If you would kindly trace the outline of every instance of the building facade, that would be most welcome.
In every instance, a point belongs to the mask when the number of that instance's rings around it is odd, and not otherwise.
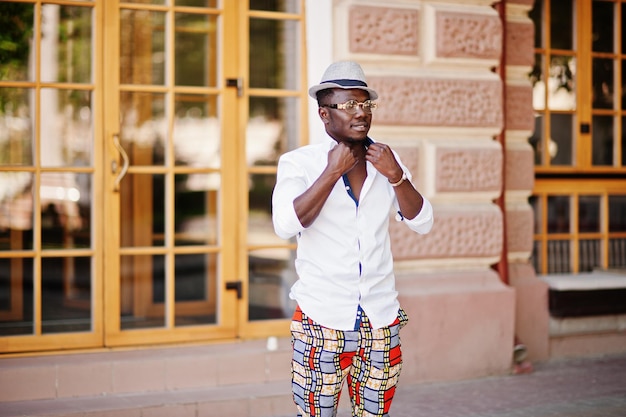
[[[466,378],[510,371],[514,344],[525,344],[530,360],[626,350],[623,312],[618,309],[581,317],[553,316],[548,299],[558,285],[545,278],[557,274],[577,283],[584,278],[587,290],[624,288],[619,277],[605,272],[626,268],[626,146],[623,133],[626,107],[622,94],[626,41],[622,26],[626,3],[621,0],[449,0],[394,0],[383,3],[366,0],[17,0],[0,2],[0,179],[0,353],[36,356],[44,352],[238,340],[287,336],[293,304],[286,295],[294,279],[294,243],[274,236],[270,216],[270,200],[278,158],[284,151],[319,140],[322,130],[315,107],[306,92],[332,60],[358,60],[380,97],[371,136],[396,148],[435,210],[435,226],[429,235],[417,236],[391,226],[400,300],[412,319],[403,332],[406,380],[419,381]],[[600,275],[609,284],[588,284]]]

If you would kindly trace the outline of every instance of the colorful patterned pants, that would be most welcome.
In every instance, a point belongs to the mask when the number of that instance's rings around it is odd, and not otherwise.
[[[401,309],[396,320],[388,326],[380,329],[372,330],[368,317],[362,312],[359,329],[352,331],[342,331],[326,328],[313,321],[297,308],[291,324],[293,349],[292,372],[292,389],[299,417],[335,417],[344,380],[347,380],[352,406],[352,415],[360,417],[388,417],[391,404],[402,365],[399,331],[406,323],[408,319],[405,312]]]

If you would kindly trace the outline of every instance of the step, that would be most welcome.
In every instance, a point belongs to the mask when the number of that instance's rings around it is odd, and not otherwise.
[[[117,394],[86,397],[64,398],[45,400],[6,402],[0,403],[0,417],[127,417],[211,417],[215,416],[244,417],[271,417],[295,415],[295,407],[291,398],[289,381],[277,381],[277,382],[186,390],[143,393]]]

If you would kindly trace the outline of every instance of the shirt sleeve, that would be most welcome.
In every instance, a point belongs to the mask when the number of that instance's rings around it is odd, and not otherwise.
[[[305,229],[301,224],[294,207],[293,203],[296,198],[306,191],[307,187],[306,175],[300,166],[285,154],[279,160],[277,170],[277,179],[272,198],[272,217],[275,233],[280,237],[284,239],[289,239]]]
[[[420,211],[416,217],[412,219],[407,219],[398,214],[395,220],[402,221],[412,230],[420,234],[424,234],[428,233],[431,229],[433,225],[434,220],[433,215],[433,211],[431,203],[423,196],[423,203],[422,207]]]

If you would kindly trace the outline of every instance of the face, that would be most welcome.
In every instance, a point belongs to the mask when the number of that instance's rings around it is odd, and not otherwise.
[[[346,142],[351,143],[364,140],[369,132],[372,115],[367,113],[359,106],[355,114],[350,114],[344,110],[325,107],[320,107],[318,112],[325,126],[327,133],[338,142]],[[366,91],[358,89],[333,89],[333,94],[328,96],[322,104],[339,104],[344,103],[350,100],[356,100],[361,103],[369,99],[369,95]]]

